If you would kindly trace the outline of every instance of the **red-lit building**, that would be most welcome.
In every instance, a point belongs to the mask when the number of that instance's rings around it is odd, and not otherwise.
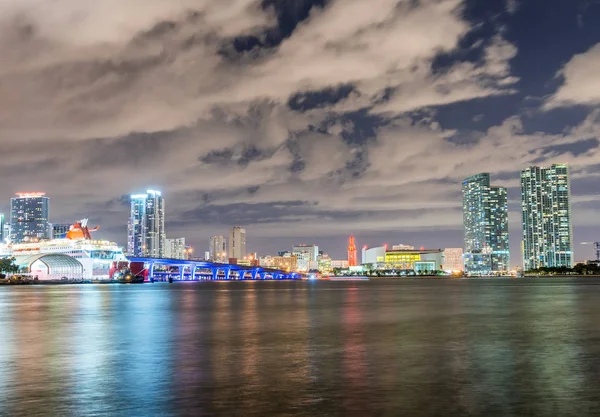
[[[348,266],[357,266],[357,253],[354,236],[350,236],[349,240],[348,253]]]

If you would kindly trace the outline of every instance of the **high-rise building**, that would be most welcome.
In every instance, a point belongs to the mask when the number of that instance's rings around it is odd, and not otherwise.
[[[65,238],[67,233],[69,232],[71,225],[72,224],[54,224],[53,222],[52,227],[52,238],[54,239],[58,239]]]
[[[46,239],[50,238],[50,225],[48,221],[49,215],[49,198],[43,193],[17,193],[17,197],[11,198],[11,231],[10,240],[15,243],[19,243],[25,241],[33,239]]]
[[[160,192],[151,190],[148,190],[146,194],[135,194],[130,196],[131,206],[128,228],[128,253],[132,256],[140,256],[162,258],[165,254],[164,201]]]
[[[297,259],[297,271],[307,271],[311,270],[318,269],[318,263],[319,249],[317,245],[312,244],[312,245],[301,244],[293,246],[292,253]]]
[[[0,244],[4,243],[5,239],[4,231],[5,229],[5,215],[2,213],[0,213]]]
[[[523,252],[523,267],[525,271],[542,267],[572,267],[574,262],[571,200],[570,191],[570,178],[567,164],[556,164],[549,167],[541,167],[533,166],[521,171],[522,222],[523,230],[522,248]]]
[[[464,247],[464,263],[465,271],[472,274],[488,274],[492,272],[506,271],[510,270],[510,263],[508,229],[508,214],[507,193],[505,187],[491,187],[489,173],[482,173],[466,178],[462,185],[463,199]]]
[[[227,256],[227,251],[226,240],[223,236],[219,235],[220,236],[211,236],[209,243],[209,260],[215,262],[226,263],[228,259]]]
[[[184,236],[180,238],[169,238],[165,239],[164,252],[164,258],[173,259],[186,259],[186,255],[187,255],[185,239]]]
[[[228,257],[236,259],[243,259],[246,255],[246,230],[240,226],[234,226],[230,232],[229,241],[229,250]]]
[[[354,236],[350,236],[349,240],[348,253],[348,262],[349,266],[357,266],[357,253]]]

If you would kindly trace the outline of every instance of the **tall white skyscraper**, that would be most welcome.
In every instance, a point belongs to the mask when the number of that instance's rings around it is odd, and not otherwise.
[[[223,236],[219,235],[220,236],[211,236],[209,243],[209,260],[215,262],[220,262],[224,263],[227,262],[228,255],[227,252],[226,240]]]
[[[246,230],[240,226],[234,226],[230,232],[229,241],[229,253],[227,254],[228,258],[243,259],[246,255]]]
[[[523,233],[522,249],[523,253],[523,267],[525,271],[542,267],[572,267],[574,262],[570,185],[568,166],[564,164],[556,164],[549,167],[541,167],[533,166],[521,172],[522,217]]]
[[[49,198],[43,193],[17,193],[17,197],[11,198],[11,231],[10,240],[15,243],[19,243],[27,240],[36,239],[46,239],[51,237],[51,227],[49,221]]]
[[[148,190],[146,194],[135,194],[130,196],[131,206],[128,228],[128,253],[132,256],[140,256],[161,258],[165,256],[164,200],[160,192],[152,190]]]
[[[490,177],[488,173],[481,173],[467,178],[463,182],[462,187],[463,197],[464,247],[464,263],[465,271],[474,274],[488,274],[493,271],[508,271],[510,267],[507,192],[505,188],[490,186]]]

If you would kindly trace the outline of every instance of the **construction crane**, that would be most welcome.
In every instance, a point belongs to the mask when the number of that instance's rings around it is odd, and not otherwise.
[[[600,242],[583,242],[580,244],[584,245],[588,245],[589,244],[593,245],[596,253],[596,261],[600,263]]]

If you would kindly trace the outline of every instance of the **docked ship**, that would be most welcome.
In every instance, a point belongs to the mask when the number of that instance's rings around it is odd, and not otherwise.
[[[93,239],[91,233],[97,231],[99,227],[89,229],[88,224],[88,219],[82,219],[71,226],[68,232],[62,237],[57,239],[33,241],[3,245],[0,249],[0,256],[14,256],[17,264],[30,270],[32,276],[39,272],[46,275],[41,279],[61,279],[55,275],[63,275],[68,278],[75,274],[82,276],[72,277],[87,280],[110,280],[115,273],[115,265],[127,264],[127,259],[122,249],[115,242]],[[68,266],[57,266],[53,272],[47,261],[45,269],[42,264],[39,271],[35,269],[39,259],[43,263],[44,255],[66,255],[78,261],[82,268],[75,264],[73,268],[78,272],[68,271]]]

